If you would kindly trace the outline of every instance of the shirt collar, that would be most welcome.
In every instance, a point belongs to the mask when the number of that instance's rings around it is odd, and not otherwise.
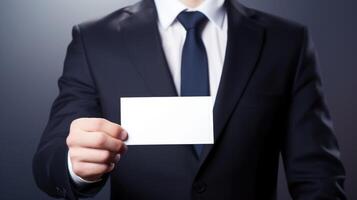
[[[198,11],[202,12],[205,16],[219,28],[223,28],[224,19],[226,12],[223,5],[225,0],[204,0],[201,5],[196,8],[192,9],[188,7],[182,3],[178,0],[155,0],[156,9],[158,14],[158,19],[163,28],[168,28],[176,19],[179,13],[185,10],[192,11]]]

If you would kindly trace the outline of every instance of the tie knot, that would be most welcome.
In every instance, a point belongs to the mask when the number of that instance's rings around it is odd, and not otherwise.
[[[198,11],[190,12],[189,12],[184,11],[180,13],[177,18],[179,22],[183,25],[186,30],[198,28],[206,22],[207,20],[206,16],[202,13]]]

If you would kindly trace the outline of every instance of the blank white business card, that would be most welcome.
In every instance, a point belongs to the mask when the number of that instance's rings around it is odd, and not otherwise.
[[[121,126],[128,132],[129,136],[128,140],[126,142],[127,145],[149,145],[192,144],[213,144],[214,140],[213,127],[213,106],[212,97],[129,97],[120,99],[121,111]]]

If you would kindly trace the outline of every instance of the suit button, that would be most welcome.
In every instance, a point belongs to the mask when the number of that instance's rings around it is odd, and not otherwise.
[[[193,189],[198,193],[202,193],[206,191],[207,187],[207,185],[205,183],[201,182],[197,182],[193,185]]]

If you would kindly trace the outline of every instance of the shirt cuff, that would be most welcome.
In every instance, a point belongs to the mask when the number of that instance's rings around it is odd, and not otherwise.
[[[91,184],[96,183],[101,181],[103,179],[100,179],[92,181],[86,180],[80,177],[73,172],[72,165],[69,154],[68,152],[67,160],[69,173],[71,178],[75,185],[75,186],[79,187],[83,187],[88,185]]]

